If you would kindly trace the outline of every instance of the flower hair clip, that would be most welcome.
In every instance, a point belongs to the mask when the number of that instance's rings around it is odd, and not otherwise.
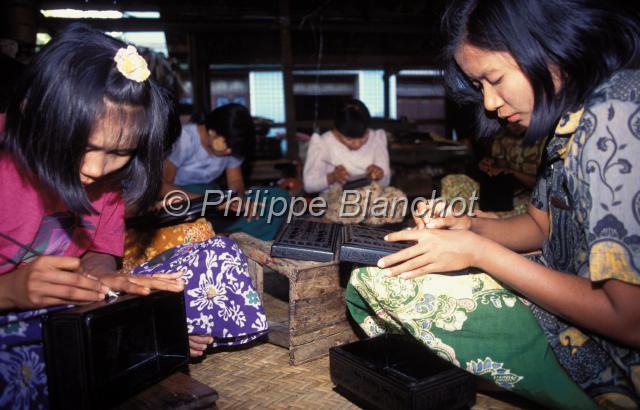
[[[143,57],[139,55],[136,48],[132,45],[128,45],[127,48],[120,48],[114,58],[118,70],[124,77],[137,82],[141,82],[146,80],[151,75],[146,62]]]

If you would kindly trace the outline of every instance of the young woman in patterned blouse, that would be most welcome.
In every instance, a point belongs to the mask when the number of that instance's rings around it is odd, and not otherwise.
[[[596,407],[637,408],[640,404],[640,168],[636,161],[640,154],[640,24],[633,10],[621,10],[603,2],[584,0],[459,0],[452,3],[443,20],[448,42],[446,53],[446,78],[451,94],[478,107],[478,124],[485,135],[510,122],[528,127],[524,139],[530,143],[551,135],[543,160],[545,172],[539,178],[526,214],[504,220],[447,216],[440,211],[416,217],[417,229],[388,234],[388,241],[415,240],[417,245],[379,260],[379,268],[364,268],[353,271],[347,299],[352,314],[370,336],[384,331],[409,332],[443,357],[468,370],[551,408],[583,408]],[[487,273],[453,277],[438,273],[472,266]],[[524,257],[523,252],[542,251],[536,257]],[[427,203],[420,209],[431,211]]]

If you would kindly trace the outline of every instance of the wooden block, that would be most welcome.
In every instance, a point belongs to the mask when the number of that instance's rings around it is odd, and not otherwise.
[[[341,345],[353,341],[357,338],[351,329],[332,335],[323,339],[317,340],[313,342],[297,346],[292,346],[290,349],[290,364],[294,365],[298,365],[327,355],[331,347]]]
[[[261,301],[264,302],[264,296],[263,298],[264,288],[264,274],[263,267],[258,263],[251,259],[248,259],[248,266],[249,274],[258,294]]]
[[[317,341],[338,334],[350,331],[353,333],[355,341],[356,334],[353,330],[352,326],[349,321],[345,320],[318,330],[304,333],[299,331],[292,332],[290,336],[291,346],[298,346]]]
[[[295,300],[290,302],[290,331],[305,332],[318,330],[346,319],[346,308],[342,294],[333,294],[317,298],[301,300]]]
[[[286,323],[269,321],[270,331],[268,335],[268,341],[273,344],[283,347],[288,348],[290,347],[290,336],[289,325],[288,320]]]
[[[183,372],[178,371],[172,375],[155,385],[150,387],[123,403],[115,407],[114,410],[147,409],[151,410],[162,409],[182,410],[193,409],[212,408],[218,398],[218,394],[215,390],[204,384],[199,382]]]
[[[328,295],[344,294],[344,290],[340,285],[340,278],[338,266],[325,267],[302,271],[298,276],[298,280],[290,283],[290,299],[294,300],[318,298]]]

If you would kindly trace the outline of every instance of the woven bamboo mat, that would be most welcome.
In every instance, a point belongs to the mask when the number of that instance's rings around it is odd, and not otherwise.
[[[329,361],[326,357],[298,366],[289,366],[288,361],[288,350],[265,342],[246,349],[216,352],[210,355],[201,362],[190,366],[190,373],[193,378],[216,389],[220,397],[216,405],[220,410],[232,409],[357,409],[357,407],[335,392],[329,374]],[[477,404],[472,408],[479,410],[503,410],[520,408],[482,394],[477,395]]]

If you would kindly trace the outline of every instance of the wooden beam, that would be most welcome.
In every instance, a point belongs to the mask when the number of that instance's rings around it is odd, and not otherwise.
[[[193,108],[196,113],[201,112],[207,113],[211,110],[210,93],[210,87],[208,63],[203,55],[202,39],[198,33],[190,33],[188,37],[189,47],[189,56],[190,70],[192,79],[193,101]]]
[[[283,78],[285,107],[285,116],[287,147],[287,157],[291,159],[298,159],[298,146],[296,136],[295,119],[295,103],[293,89],[293,76],[292,72],[293,62],[293,58],[291,44],[290,17],[289,0],[280,0],[280,29],[281,51]]]
[[[390,73],[388,69],[385,69],[383,74],[384,100],[384,118],[389,118],[390,114],[390,88],[389,83]]]

